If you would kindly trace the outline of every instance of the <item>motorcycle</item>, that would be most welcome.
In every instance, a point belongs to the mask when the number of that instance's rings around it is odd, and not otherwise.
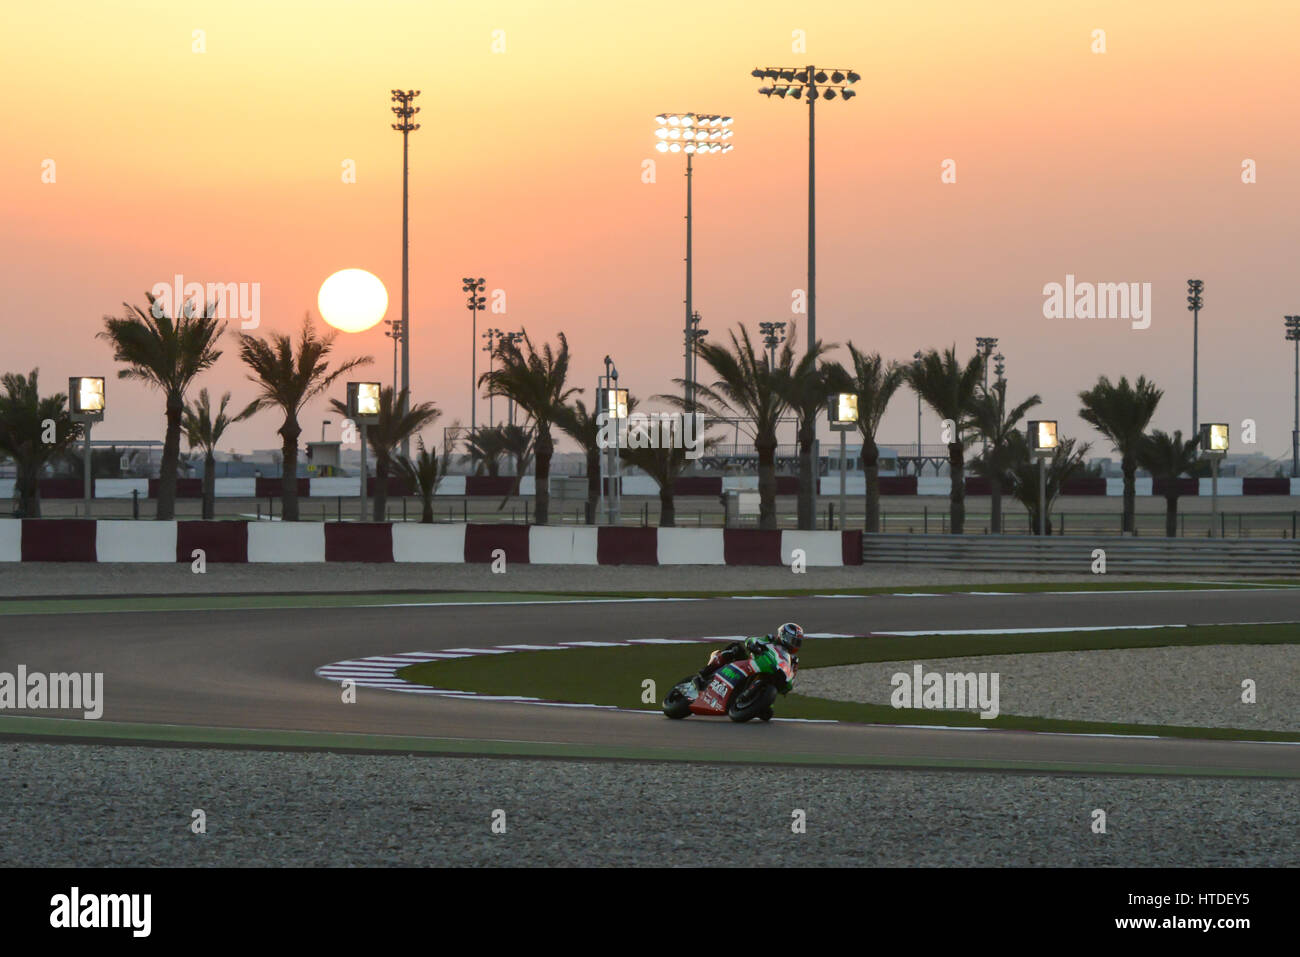
[[[662,704],[663,714],[672,719],[681,719],[691,715],[717,716],[726,715],[734,722],[746,722],[756,717],[767,722],[774,716],[772,706],[778,695],[777,673],[783,676],[786,682],[793,682],[796,668],[790,653],[778,646],[769,646],[769,652],[757,658],[742,659],[726,664],[711,676],[702,691],[695,688],[693,675],[682,680],[669,691]],[[709,660],[712,664],[719,653],[715,651]]]

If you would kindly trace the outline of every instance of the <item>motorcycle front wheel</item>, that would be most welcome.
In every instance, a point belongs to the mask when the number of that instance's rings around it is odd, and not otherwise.
[[[682,686],[689,683],[691,679],[688,678],[671,689],[662,703],[663,712],[669,719],[681,719],[689,716],[691,700],[682,692]]]

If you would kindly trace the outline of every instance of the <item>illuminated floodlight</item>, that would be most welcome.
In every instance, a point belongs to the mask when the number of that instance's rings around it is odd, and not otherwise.
[[[1059,443],[1056,420],[1036,420],[1028,422],[1028,439],[1031,451],[1036,456],[1050,457],[1058,447]]]
[[[859,418],[858,403],[858,395],[854,393],[838,393],[829,401],[829,420],[830,428],[834,431],[848,431],[855,428]]]
[[[69,408],[74,421],[85,422],[102,421],[105,409],[105,377],[83,376],[69,378]]]
[[[729,128],[733,122],[732,117],[717,114],[664,112],[656,115],[655,148],[658,152],[685,153],[692,156],[729,151],[718,148],[711,141],[728,139],[734,136],[734,130]],[[687,141],[680,144],[672,141]]]
[[[380,410],[380,395],[381,385],[377,382],[348,382],[347,387],[347,406],[350,417],[359,424],[372,425],[377,422]]]
[[[606,388],[604,392],[604,408],[610,419],[628,419],[628,400],[629,390],[624,388]]]
[[[1203,455],[1209,457],[1220,457],[1225,456],[1229,448],[1229,428],[1228,424],[1206,423],[1200,426],[1200,449]]]

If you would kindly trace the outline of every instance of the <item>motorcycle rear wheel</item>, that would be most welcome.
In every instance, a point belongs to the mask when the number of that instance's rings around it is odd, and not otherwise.
[[[736,691],[728,706],[728,716],[733,721],[741,723],[751,720],[770,708],[776,699],[779,691],[768,682],[754,676]]]

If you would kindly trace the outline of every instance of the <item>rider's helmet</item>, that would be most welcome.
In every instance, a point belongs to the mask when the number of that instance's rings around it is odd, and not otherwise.
[[[775,642],[792,652],[796,652],[800,649],[804,635],[803,629],[798,624],[791,622],[787,622],[779,627],[774,636]]]

